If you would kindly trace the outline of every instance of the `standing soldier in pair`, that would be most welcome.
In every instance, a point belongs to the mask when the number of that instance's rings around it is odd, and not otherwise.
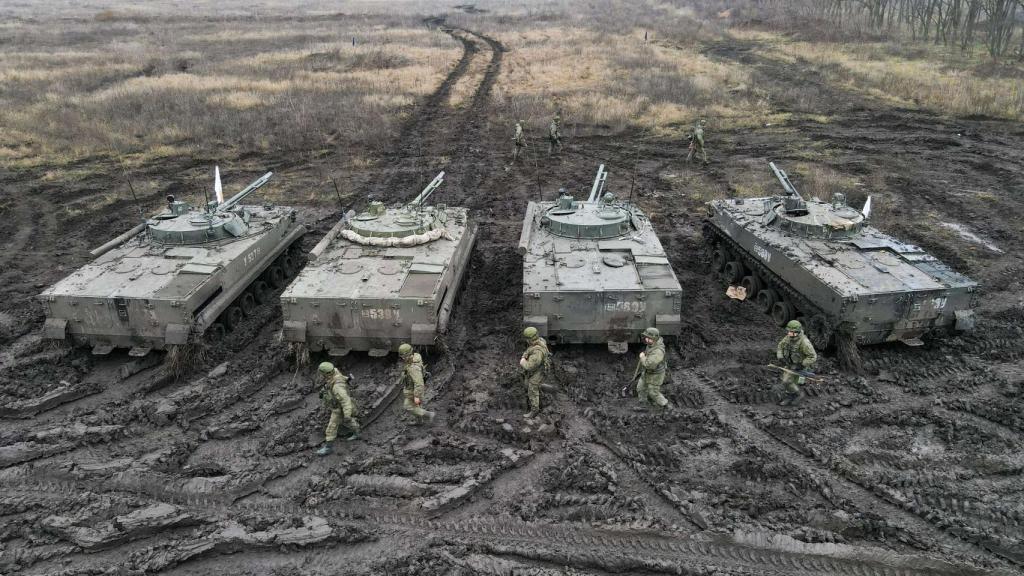
[[[425,390],[424,378],[425,368],[421,355],[414,352],[412,346],[407,343],[402,343],[398,350],[402,375],[399,382],[403,387],[404,403],[404,409],[413,415],[416,424],[421,424],[424,418],[429,421],[434,419],[434,412],[425,410],[422,406]]]
[[[553,153],[557,147],[559,154],[562,150],[562,146],[560,130],[561,117],[559,111],[554,116],[549,127],[549,155]]]
[[[642,332],[642,340],[646,347],[645,351],[640,353],[637,371],[637,384],[636,391],[639,400],[660,408],[666,407],[670,402],[661,394],[661,388],[667,374],[667,364],[664,341],[657,329],[653,327],[649,327]]]
[[[344,422],[350,433],[346,440],[355,440],[359,438],[358,432],[360,427],[355,417],[356,407],[348,392],[349,377],[345,376],[331,362],[324,362],[319,365],[318,369],[322,382],[320,397],[324,405],[330,412],[330,419],[325,432],[325,442],[317,451],[317,455],[324,456],[332,453],[334,441],[337,437],[339,425]]]
[[[550,353],[544,339],[540,337],[538,330],[534,327],[528,327],[522,332],[529,345],[521,358],[519,363],[524,372],[524,380],[527,388],[530,411],[524,414],[524,418],[534,418],[540,411],[540,395],[541,385],[544,379],[545,369],[550,367]]]
[[[801,323],[795,319],[786,324],[787,335],[779,343],[777,347],[777,358],[788,371],[783,372],[781,379],[787,394],[785,398],[779,402],[780,406],[797,405],[804,396],[799,387],[805,383],[805,377],[795,372],[807,370],[813,366],[817,358],[816,352],[811,342],[803,332]]]
[[[708,164],[708,160],[704,143],[704,129],[705,121],[703,119],[695,123],[693,131],[689,137],[689,151],[686,161],[690,162],[696,152],[699,150],[703,157],[703,162],[706,166]]]
[[[522,153],[522,151],[526,144],[523,126],[523,120],[518,120],[515,125],[515,131],[513,140],[514,144],[513,156],[512,161],[514,162],[519,158]]]

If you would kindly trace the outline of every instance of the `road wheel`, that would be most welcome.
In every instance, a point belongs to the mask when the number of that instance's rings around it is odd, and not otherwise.
[[[232,304],[234,305],[229,306],[222,316],[222,321],[225,327],[229,331],[233,331],[240,325],[244,318],[243,312],[239,306]]]
[[[747,299],[754,299],[761,290],[763,286],[759,277],[753,274],[742,277],[740,284],[745,290]]]
[[[278,258],[278,263],[285,277],[291,277],[295,272],[295,262],[291,256],[287,252]]]
[[[717,246],[714,251],[713,256],[713,264],[716,272],[722,272],[725,268],[727,262],[732,259],[724,247],[720,246]]]
[[[780,300],[775,302],[771,309],[771,315],[774,322],[779,326],[785,326],[787,323],[795,318],[795,310],[791,303],[787,300]]]
[[[736,260],[731,260],[725,264],[724,274],[727,282],[731,285],[738,284],[745,274],[743,264]]]
[[[255,299],[253,295],[250,291],[247,291],[242,294],[237,303],[243,314],[247,317],[252,315],[256,307]]]
[[[757,304],[759,308],[763,313],[767,314],[771,313],[773,306],[778,300],[778,295],[772,288],[767,288],[759,291],[759,292],[756,298]]]
[[[212,341],[217,342],[221,341],[226,336],[226,329],[224,325],[221,321],[216,321],[207,328],[206,333]]]
[[[266,280],[269,285],[274,288],[280,288],[283,286],[285,279],[285,275],[280,266],[274,264],[266,271]]]
[[[257,280],[251,288],[252,294],[256,303],[261,304],[267,303],[270,299],[270,289],[267,283],[262,280]]]

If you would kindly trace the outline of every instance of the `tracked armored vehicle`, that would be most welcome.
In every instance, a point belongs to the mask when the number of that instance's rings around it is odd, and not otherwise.
[[[639,341],[640,331],[652,325],[667,336],[677,336],[680,330],[681,288],[651,223],[639,208],[604,191],[607,173],[601,164],[587,200],[580,201],[563,192],[554,202],[532,202],[528,204],[518,248],[523,257],[524,325],[536,327],[541,334],[554,343],[607,343],[610,351],[624,353],[629,343]]]
[[[215,182],[216,200],[199,209],[168,195],[167,209],[91,252],[93,260],[39,295],[47,307],[44,338],[91,346],[94,354],[105,355],[115,348],[130,348],[130,355],[141,356],[152,350],[191,343],[213,328],[234,328],[260,303],[270,299],[271,288],[283,285],[295,266],[289,247],[307,231],[297,220],[294,208],[268,205],[241,205],[241,201],[271,179],[269,172],[224,202],[218,169]]]
[[[465,275],[477,232],[477,226],[468,220],[468,209],[426,204],[427,199],[442,184],[444,175],[442,171],[414,200],[401,207],[386,207],[380,202],[372,202],[362,214],[350,213],[335,225],[310,253],[309,263],[281,296],[285,339],[310,352],[326,351],[333,356],[342,356],[351,351],[366,351],[373,356],[383,356],[403,343],[424,346],[433,345],[437,336],[445,331],[458,290]]]
[[[803,199],[784,171],[769,163],[785,193],[774,197],[718,200],[709,203],[704,235],[712,248],[714,265],[725,277],[729,284],[742,286],[745,298],[752,300],[780,326],[801,315],[809,337],[820,348],[832,344],[837,333],[847,334],[856,344],[872,344],[897,340],[917,346],[927,334],[949,330],[967,330],[973,327],[976,283],[956,272],[920,248],[899,241],[868,225],[870,196],[861,211],[847,205],[843,194],[835,193],[830,202]]]

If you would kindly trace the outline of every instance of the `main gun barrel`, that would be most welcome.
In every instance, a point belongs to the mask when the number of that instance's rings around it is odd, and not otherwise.
[[[224,211],[229,210],[250,194],[267,183],[272,176],[274,172],[268,172],[253,182],[247,187],[224,202],[217,207],[217,211]]]
[[[790,195],[802,200],[802,197],[797,190],[788,177],[785,171],[777,167],[774,162],[769,162],[769,165],[776,177],[780,182],[788,195]]]

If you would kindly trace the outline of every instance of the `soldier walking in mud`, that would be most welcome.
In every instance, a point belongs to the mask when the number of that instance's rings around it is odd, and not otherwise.
[[[521,358],[519,363],[524,372],[524,380],[527,389],[530,411],[524,414],[524,418],[534,418],[540,411],[540,392],[546,369],[551,367],[550,353],[545,340],[540,337],[538,330],[534,327],[528,327],[522,332],[529,345]]]
[[[804,396],[799,387],[805,383],[805,377],[797,372],[807,370],[813,366],[817,359],[817,355],[811,342],[803,332],[802,326],[799,321],[793,320],[786,324],[787,335],[777,345],[777,358],[787,370],[783,372],[781,380],[787,394],[785,398],[779,402],[780,406],[797,405]]]
[[[513,139],[514,143],[513,157],[511,161],[516,162],[520,156],[526,144],[523,126],[523,120],[518,120],[515,125],[515,131]]]
[[[664,341],[657,329],[653,327],[649,327],[642,332],[642,340],[646,347],[645,351],[640,353],[636,374],[637,382],[636,390],[638,398],[641,402],[646,402],[658,408],[665,408],[670,402],[661,394],[661,388],[667,374],[667,364]]]
[[[561,118],[560,112],[557,112],[553,118],[549,127],[549,155],[555,152],[556,148],[559,153],[562,151],[562,146],[560,130]]]
[[[402,373],[399,383],[402,387],[404,399],[403,406],[406,411],[412,414],[416,425],[422,424],[423,420],[431,421],[435,416],[434,412],[425,410],[422,406],[425,390],[425,367],[421,355],[414,352],[412,346],[406,342],[399,346],[398,352],[400,359],[400,366]]]
[[[360,427],[355,417],[356,407],[348,392],[349,377],[345,376],[331,362],[324,362],[319,365],[318,370],[322,383],[320,397],[324,407],[330,410],[330,419],[325,432],[325,442],[317,451],[317,455],[324,456],[332,453],[334,441],[337,437],[339,425],[343,422],[350,432],[345,440],[355,440],[359,438],[358,432]]]
[[[686,160],[689,164],[695,153],[699,150],[703,158],[703,164],[708,165],[708,160],[704,143],[704,129],[705,121],[703,119],[695,123],[693,131],[689,136],[689,151]]]

